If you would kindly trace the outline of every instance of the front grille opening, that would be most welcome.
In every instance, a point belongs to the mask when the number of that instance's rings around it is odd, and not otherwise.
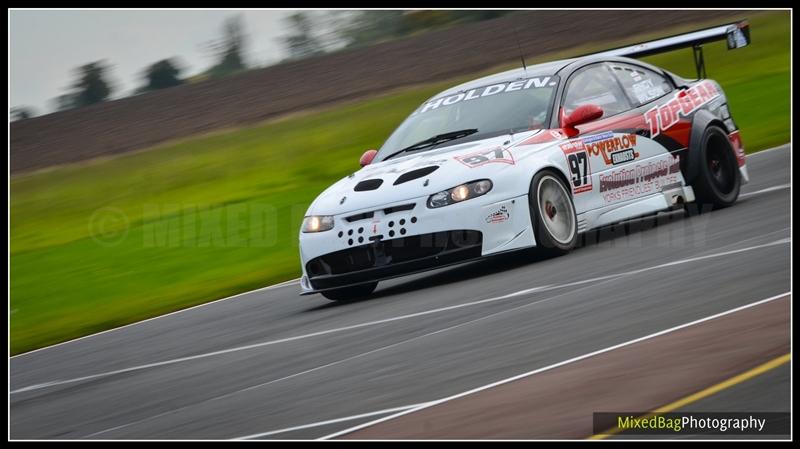
[[[350,216],[346,217],[345,220],[349,222],[352,222],[371,218],[374,216],[374,212],[370,211],[371,212],[367,212]]]
[[[395,206],[383,209],[385,215],[387,215],[398,212],[411,210],[415,208],[416,204],[412,203],[411,204],[407,204],[403,205]]]

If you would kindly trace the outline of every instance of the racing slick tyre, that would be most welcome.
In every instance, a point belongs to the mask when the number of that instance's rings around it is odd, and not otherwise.
[[[549,256],[555,256],[565,254],[575,247],[577,240],[577,221],[576,214],[569,187],[553,171],[543,170],[535,175],[531,183],[529,194],[530,211],[537,250]]]
[[[376,289],[378,282],[371,282],[373,283],[362,284],[354,286],[322,291],[321,294],[326,298],[333,301],[340,301],[360,299],[368,296]]]
[[[704,132],[699,150],[702,152],[699,159],[700,163],[698,174],[692,185],[696,198],[695,204],[687,207],[692,207],[686,211],[693,215],[693,211],[698,213],[707,208],[716,209],[727,207],[733,205],[738,197],[741,185],[741,176],[736,156],[726,133],[718,127],[710,126]]]

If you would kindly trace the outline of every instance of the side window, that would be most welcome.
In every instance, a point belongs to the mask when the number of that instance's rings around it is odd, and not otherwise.
[[[661,75],[651,70],[633,65],[629,64],[615,62],[610,64],[611,69],[619,80],[630,100],[637,107],[659,98],[673,90],[671,83]]]
[[[583,68],[570,77],[566,89],[563,106],[567,114],[571,113],[577,107],[586,104],[594,104],[603,108],[605,118],[633,108],[621,89],[618,82],[614,77],[606,64],[600,63]]]

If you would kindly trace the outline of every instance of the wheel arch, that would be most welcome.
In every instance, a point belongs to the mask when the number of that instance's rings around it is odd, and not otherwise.
[[[720,119],[707,110],[703,109],[695,113],[692,124],[689,146],[687,153],[687,163],[684,178],[687,184],[691,184],[696,179],[700,172],[700,168],[702,153],[701,148],[703,136],[708,128],[712,126],[718,127],[727,134],[726,127]]]
[[[571,189],[572,184],[568,176],[564,171],[564,169],[556,165],[548,164],[540,167],[532,173],[529,179],[528,183],[529,187],[532,184],[534,177],[543,171],[547,171],[552,172],[558,176],[564,183],[567,187],[568,192],[571,198],[573,197],[572,187]]]

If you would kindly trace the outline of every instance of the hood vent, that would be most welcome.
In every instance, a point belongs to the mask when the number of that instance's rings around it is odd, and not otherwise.
[[[397,185],[416,179],[423,177],[433,172],[439,168],[439,166],[430,166],[410,171],[403,174],[397,178],[393,185]]]
[[[368,191],[377,189],[384,181],[381,179],[371,179],[369,180],[365,180],[360,182],[354,187],[354,191]]]

